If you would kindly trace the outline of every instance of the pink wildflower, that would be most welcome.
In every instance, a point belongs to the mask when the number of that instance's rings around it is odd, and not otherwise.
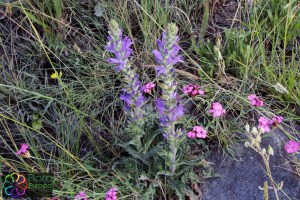
[[[293,140],[290,140],[289,142],[285,144],[285,148],[284,146],[286,152],[289,153],[294,153],[298,152],[300,144],[300,142],[297,142]]]
[[[248,97],[248,101],[249,100],[251,105],[259,107],[263,106],[264,104],[263,100],[262,100],[254,94],[250,94]]]
[[[74,198],[74,200],[88,200],[87,195],[82,191],[80,191]]]
[[[196,136],[195,132],[191,131],[190,130],[187,134],[187,137],[190,138],[195,138]]]
[[[275,125],[275,126],[283,121],[283,117],[281,116],[276,116],[272,118],[273,125]]]
[[[224,114],[225,114],[225,109],[223,109],[222,105],[218,102],[214,102],[215,103],[212,103],[210,111],[209,109],[209,113],[210,113],[212,114],[214,118],[221,116]]]
[[[150,94],[152,90],[156,85],[152,82],[149,82],[143,86],[143,90],[145,94],[146,93]]]
[[[188,138],[206,138],[207,134],[207,132],[203,127],[199,126],[194,126],[193,130],[188,132],[187,135]]]
[[[21,155],[26,155],[28,152],[28,146],[29,148],[28,144],[20,144],[21,148],[16,152],[16,154]]]
[[[204,93],[204,91],[200,89],[200,86],[196,85],[188,84],[189,85],[185,85],[183,88],[183,93],[186,94],[193,96],[199,95],[203,95]]]
[[[117,188],[113,188],[109,189],[106,193],[105,200],[117,200]]]
[[[197,134],[195,135],[199,138],[205,138],[207,134],[207,132],[203,127],[199,126],[195,126],[193,129],[193,131]]]
[[[261,128],[263,132],[269,132],[271,129],[270,125],[274,124],[273,123],[273,121],[268,119],[269,118],[266,118],[262,116],[261,116],[258,121],[259,121],[259,123],[258,127]]]

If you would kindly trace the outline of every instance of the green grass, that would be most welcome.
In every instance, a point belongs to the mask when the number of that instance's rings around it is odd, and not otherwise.
[[[166,183],[155,180],[149,185],[147,181],[139,182],[138,170],[134,164],[132,171],[122,171],[113,167],[124,152],[114,143],[113,136],[122,136],[125,121],[119,98],[121,78],[106,61],[108,53],[105,49],[108,20],[116,19],[126,34],[133,38],[134,46],[133,62],[139,67],[139,72],[145,82],[155,79],[153,70],[144,66],[154,64],[151,51],[156,47],[155,41],[169,22],[174,22],[178,25],[185,61],[178,69],[195,74],[202,79],[193,80],[186,76],[178,75],[179,86],[189,82],[203,85],[207,93],[206,98],[190,99],[196,107],[190,119],[186,123],[188,129],[198,123],[205,124],[209,129],[209,143],[220,148],[232,156],[235,142],[240,141],[236,133],[242,131],[245,122],[256,123],[257,112],[261,114],[276,113],[283,115],[289,121],[299,121],[300,90],[299,45],[299,1],[264,0],[255,3],[255,7],[241,6],[239,22],[232,27],[224,27],[220,30],[223,43],[220,53],[225,63],[226,76],[231,78],[232,84],[224,86],[224,77],[217,77],[220,67],[217,52],[213,50],[216,44],[211,28],[212,1],[202,1],[196,4],[186,0],[164,1],[135,0],[113,1],[101,1],[105,10],[103,17],[94,16],[94,3],[87,1],[78,2],[73,0],[57,1],[11,1],[11,3],[0,3],[0,31],[0,138],[1,150],[0,161],[3,169],[42,172],[53,171],[58,185],[53,194],[62,198],[71,198],[83,189],[94,199],[103,199],[105,191],[113,186],[119,186],[118,195],[121,199],[151,199],[157,192],[163,200],[168,198]],[[215,121],[207,117],[205,112],[213,100],[222,102],[230,114],[222,121]],[[259,93],[266,101],[266,107],[261,109],[250,108],[247,102],[248,93]],[[20,143],[30,143],[30,152],[33,157],[28,160],[15,156]],[[32,125],[36,114],[42,121],[42,128],[36,131]],[[289,94],[282,94],[276,91],[274,86],[278,82],[288,90]],[[64,75],[59,79],[50,79],[50,74],[61,71]],[[300,140],[295,135],[295,129],[288,136]],[[207,149],[202,151],[208,153]]]

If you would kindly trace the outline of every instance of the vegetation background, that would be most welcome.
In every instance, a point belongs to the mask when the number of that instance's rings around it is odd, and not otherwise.
[[[79,192],[84,190],[95,199],[103,199],[108,188],[118,185],[118,196],[122,199],[138,199],[142,195],[151,196],[154,190],[159,190],[160,198],[166,198],[165,191],[166,185],[162,182],[157,182],[157,187],[151,189],[146,181],[139,182],[141,177],[133,165],[122,171],[116,169],[116,161],[125,154],[121,149],[114,144],[114,135],[121,136],[123,132],[121,127],[125,120],[119,95],[120,89],[120,76],[106,60],[109,56],[106,50],[108,23],[110,19],[115,19],[123,29],[133,40],[134,57],[132,59],[143,81],[147,82],[154,79],[154,61],[151,53],[155,46],[155,40],[160,37],[162,29],[170,22],[176,23],[179,28],[180,44],[183,48],[184,62],[177,66],[179,85],[194,83],[205,87],[209,98],[198,100],[191,108],[192,118],[187,120],[187,125],[193,124],[195,120],[209,121],[204,117],[207,106],[214,98],[226,103],[227,116],[221,123],[207,123],[211,129],[209,138],[203,144],[199,154],[207,156],[211,148],[219,148],[227,154],[233,156],[234,143],[240,140],[236,133],[243,131],[244,123],[256,123],[258,113],[276,113],[288,119],[284,125],[294,131],[286,132],[289,138],[300,139],[292,125],[300,120],[300,72],[299,61],[300,29],[300,5],[298,0],[250,0],[246,1],[224,0],[164,0],[62,0],[1,0],[0,5],[0,165],[1,170],[41,172],[54,172],[57,186],[53,194],[62,199],[69,199]],[[254,110],[248,106],[246,96],[251,93],[255,93],[263,97],[266,102],[266,107]],[[26,159],[15,155],[20,143],[29,143],[32,158]],[[62,72],[62,78],[51,79],[50,75],[55,72]],[[200,173],[203,180],[210,172],[204,170]],[[299,161],[295,158],[295,165],[300,167]]]

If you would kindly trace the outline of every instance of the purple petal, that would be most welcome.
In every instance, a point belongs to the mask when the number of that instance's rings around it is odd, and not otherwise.
[[[120,98],[122,100],[128,105],[131,105],[132,103],[131,99],[131,95],[127,94],[123,94],[125,95],[121,95]]]
[[[162,40],[165,41],[167,37],[164,31],[162,34]]]
[[[157,45],[161,51],[165,48],[164,47],[165,43],[164,43],[160,40],[155,41],[157,42]]]
[[[173,65],[177,63],[177,62],[181,61],[181,56],[179,55],[180,56],[173,57],[169,57],[166,62],[168,63],[166,64]]]
[[[121,50],[119,51],[123,51],[122,52],[128,49],[132,43],[130,38],[127,36],[122,40],[122,45],[123,43]]]
[[[170,99],[176,99],[177,97],[177,92],[172,92],[170,95]]]
[[[172,46],[172,51],[170,55],[171,57],[175,57],[178,53],[181,48],[179,45],[175,44]]]
[[[174,122],[175,121],[177,120],[184,115],[184,107],[182,105],[178,105],[174,110],[174,108],[170,110],[170,114],[169,116],[170,120]]]
[[[119,59],[114,58],[110,58],[106,60],[108,61],[106,62],[113,64],[120,64],[121,62],[121,60]]]
[[[157,63],[161,63],[163,59],[163,57],[159,51],[157,50],[153,50],[153,54]]]
[[[156,102],[156,106],[158,110],[159,113],[162,114],[164,113],[165,109],[164,105],[164,101],[159,98],[157,98]]]
[[[112,42],[112,36],[109,35],[108,37],[107,35],[107,39]]]
[[[178,117],[182,117],[184,114],[184,108],[181,104],[179,105],[178,105],[175,111],[175,115]]]
[[[120,65],[114,67],[114,68],[117,72],[121,71],[124,67],[124,64],[120,64]]]
[[[168,116],[164,115],[165,116],[161,116],[159,119],[160,124],[162,124],[164,126],[168,126],[169,125],[168,120]]]
[[[113,43],[108,44],[105,48],[107,48],[105,49],[112,53],[116,52],[115,51],[115,49]]]
[[[155,69],[158,77],[159,76],[162,74],[166,75],[166,70],[164,66],[156,66]]]
[[[140,92],[138,99],[136,101],[136,107],[140,107],[145,101],[146,99]]]
[[[129,48],[125,51],[124,58],[126,59],[131,55],[132,51],[132,50],[133,49]]]

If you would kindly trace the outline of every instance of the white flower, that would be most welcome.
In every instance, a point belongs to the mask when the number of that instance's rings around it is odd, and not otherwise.
[[[277,84],[272,86],[276,89],[275,90],[282,94],[286,93],[289,94],[288,90],[282,85],[279,83],[275,83]]]

